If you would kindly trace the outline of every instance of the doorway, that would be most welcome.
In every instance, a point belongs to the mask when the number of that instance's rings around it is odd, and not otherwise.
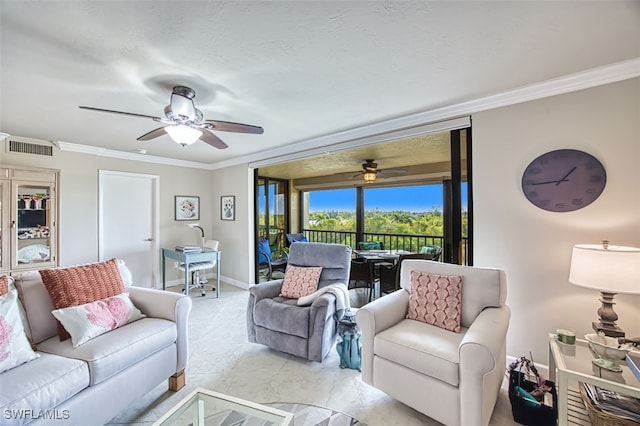
[[[115,171],[99,170],[98,254],[101,261],[116,257],[124,260],[131,271],[135,285],[150,288],[158,288],[159,250],[158,238],[159,232],[159,176]]]
[[[255,283],[262,281],[260,272],[263,265],[260,264],[261,256],[258,255],[257,249],[258,245],[257,243],[260,238],[268,239],[268,244],[272,254],[284,250],[286,245],[286,240],[285,236],[289,231],[289,211],[290,201],[287,180],[258,176],[258,170],[256,170],[255,181],[255,212],[256,216],[255,220],[256,226],[255,234],[256,244],[256,252]]]

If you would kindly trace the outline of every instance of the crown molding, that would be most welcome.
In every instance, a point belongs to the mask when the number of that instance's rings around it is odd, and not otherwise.
[[[175,166],[211,170],[245,164],[255,167],[281,163],[292,159],[338,151],[381,142],[400,136],[406,137],[425,133],[425,129],[441,124],[449,120],[466,119],[472,114],[488,110],[517,104],[640,77],[640,57],[627,60],[555,78],[472,100],[373,123],[315,138],[300,141],[284,146],[213,163],[204,163],[152,156],[64,142],[56,141],[61,150],[101,156]]]
[[[60,141],[55,141],[61,151],[65,151],[113,158],[152,163],[172,166],[212,170],[212,165],[204,163],[183,160],[173,159],[165,157],[155,156],[108,149],[104,148]]]
[[[418,129],[428,123],[435,123],[488,110],[572,92],[630,79],[640,77],[640,57],[575,73],[472,100],[375,123],[295,143],[286,146],[210,164],[215,169],[245,164],[265,166],[289,161],[293,158],[302,158],[314,148],[318,154],[326,153],[328,149],[333,152],[370,144],[370,138],[374,136],[380,139],[377,143],[383,141],[383,135],[402,130]]]

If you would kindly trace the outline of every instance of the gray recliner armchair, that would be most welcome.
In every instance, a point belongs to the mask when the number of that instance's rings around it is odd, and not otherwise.
[[[250,342],[263,344],[279,351],[320,362],[324,359],[336,340],[336,321],[334,317],[336,310],[336,298],[334,294],[326,292],[316,299],[308,306],[297,306],[297,299],[291,299],[279,296],[284,279],[279,279],[249,287],[249,298],[247,312],[247,326],[248,338]],[[331,284],[340,283],[347,285],[349,279],[351,255],[351,248],[345,245],[318,243],[306,243],[304,244],[292,244],[288,259],[288,265],[307,267],[312,266],[322,266],[318,288],[322,288]]]

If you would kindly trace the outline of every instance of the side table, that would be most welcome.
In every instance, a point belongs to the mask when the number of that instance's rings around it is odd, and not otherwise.
[[[610,390],[633,397],[640,398],[640,382],[627,365],[625,361],[620,361],[622,373],[615,373],[595,367],[591,362],[595,357],[588,345],[587,340],[577,339],[575,345],[569,345],[561,343],[557,340],[556,334],[549,334],[549,378],[556,383],[558,395],[558,425],[577,424],[583,424],[580,419],[585,416],[569,407],[570,393],[572,400],[576,398],[582,401],[577,389],[577,382],[589,383]],[[569,389],[570,381],[572,386],[576,386],[576,389]]]

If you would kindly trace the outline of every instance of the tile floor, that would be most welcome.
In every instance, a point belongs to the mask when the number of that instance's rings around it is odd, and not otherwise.
[[[189,326],[190,358],[186,373],[186,387],[176,393],[168,391],[166,383],[159,385],[144,397],[132,403],[130,407],[111,421],[109,425],[149,425],[172,407],[195,387],[202,387],[260,403],[279,402],[295,402],[318,405],[342,411],[372,426],[385,426],[438,425],[439,423],[396,401],[380,391],[362,382],[358,371],[339,368],[339,357],[333,349],[323,363],[311,362],[271,350],[261,345],[247,342],[245,316],[248,291],[223,284],[220,299],[215,299],[210,291],[204,298],[192,290],[193,304]],[[502,390],[490,425],[514,425],[506,390]],[[365,290],[351,290],[353,306],[358,306],[366,301]]]

